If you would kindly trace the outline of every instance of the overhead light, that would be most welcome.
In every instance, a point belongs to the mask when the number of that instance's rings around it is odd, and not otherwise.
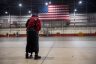
[[[7,10],[6,12],[5,10],[5,14],[8,14]]]
[[[22,7],[22,5],[23,4],[19,3],[19,7]]]
[[[46,2],[45,4],[47,7],[48,3],[48,2]]]
[[[51,4],[51,1],[48,3]]]
[[[82,4],[82,1],[77,2],[80,4]]]
[[[31,12],[29,9],[28,13],[30,14]]]
[[[76,10],[78,9],[74,9],[74,12],[78,11]]]

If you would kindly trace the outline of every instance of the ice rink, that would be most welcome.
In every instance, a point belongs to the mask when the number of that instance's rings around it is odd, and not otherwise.
[[[39,40],[40,47],[40,51],[39,55],[43,56],[41,57],[43,58],[39,60],[29,59],[25,59],[25,51],[26,41],[26,37],[22,37],[24,38],[0,38],[0,64],[96,64],[96,37],[40,37]]]

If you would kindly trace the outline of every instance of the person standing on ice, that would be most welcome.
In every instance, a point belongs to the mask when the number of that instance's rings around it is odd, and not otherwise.
[[[34,51],[35,53],[34,59],[36,59],[34,60],[41,59],[41,56],[38,55],[39,51],[39,40],[38,42],[39,37],[38,34],[41,29],[41,22],[37,15],[32,15],[30,19],[29,18],[26,24],[27,32],[27,38],[26,51],[26,55],[25,53],[26,60],[28,58],[32,58],[33,56],[32,55]],[[29,54],[29,53],[31,53],[30,57]]]

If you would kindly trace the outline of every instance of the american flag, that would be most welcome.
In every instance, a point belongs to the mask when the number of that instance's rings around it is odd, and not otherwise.
[[[69,6],[67,5],[48,5],[48,13],[41,13],[39,14],[39,18],[42,20],[69,20]]]

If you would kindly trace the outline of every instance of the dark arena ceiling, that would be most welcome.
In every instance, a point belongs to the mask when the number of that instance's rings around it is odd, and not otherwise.
[[[51,2],[51,4],[55,5],[56,4],[60,4],[69,5],[70,13],[73,13],[75,8],[76,10],[77,8],[77,13],[87,13],[85,12],[90,13],[96,13],[96,0],[0,0],[0,15],[5,15],[5,11],[6,11],[12,15],[21,15],[19,14],[23,15],[27,15],[29,10],[33,11],[31,10],[36,9],[34,10],[38,11],[38,13],[46,13],[47,11],[48,10],[46,5],[44,4],[47,2]],[[19,3],[22,3],[22,7],[19,7]],[[82,4],[78,4],[79,1],[82,1]]]

